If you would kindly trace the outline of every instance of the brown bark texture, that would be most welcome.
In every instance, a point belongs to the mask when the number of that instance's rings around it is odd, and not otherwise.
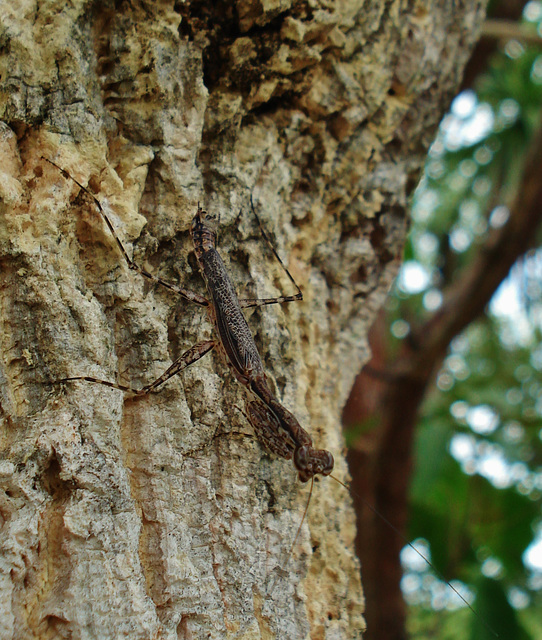
[[[438,122],[458,82],[481,21],[484,2],[325,1],[241,0],[234,2],[69,2],[0,2],[0,306],[0,480],[0,638],[170,639],[211,638],[360,638],[364,627],[359,567],[353,549],[354,517],[346,490],[330,479],[315,483],[310,511],[293,550],[289,555],[307,496],[291,463],[268,455],[255,439],[243,413],[243,390],[216,353],[203,358],[150,397],[131,398],[116,390],[84,382],[57,384],[64,377],[84,375],[141,386],[155,379],[182,351],[213,333],[203,310],[130,271],[91,200],[42,157],[55,161],[99,197],[138,265],[186,288],[204,293],[188,230],[198,202],[220,217],[220,251],[243,298],[287,294],[289,283],[263,241],[250,209],[250,195],[263,222],[304,293],[304,302],[255,310],[249,320],[275,393],[309,431],[316,445],[334,452],[338,478],[347,479],[340,425],[341,408],[368,352],[366,332],[394,276],[405,231],[405,205]]]

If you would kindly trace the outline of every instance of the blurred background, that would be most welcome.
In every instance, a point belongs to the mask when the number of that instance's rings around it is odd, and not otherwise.
[[[542,250],[542,1],[491,3],[482,37],[469,65],[461,92],[455,97],[428,155],[424,175],[413,197],[410,232],[399,277],[369,336],[373,357],[358,376],[343,415],[358,518],[358,547],[367,602],[367,640],[486,638],[542,639]],[[405,543],[408,539],[432,562],[438,574]],[[455,595],[447,580],[472,604],[477,616]]]

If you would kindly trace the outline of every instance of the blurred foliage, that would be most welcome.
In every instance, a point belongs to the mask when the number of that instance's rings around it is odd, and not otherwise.
[[[466,596],[475,595],[476,616],[466,608],[445,584],[417,561],[405,565],[404,592],[410,607],[408,627],[413,638],[464,639],[483,640],[496,637],[486,624],[502,638],[524,640],[542,639],[542,570],[525,564],[524,553],[542,531],[540,506],[542,494],[542,316],[541,253],[534,251],[513,268],[508,284],[500,290],[501,307],[496,302],[454,342],[421,411],[416,447],[416,468],[411,490],[411,537],[425,540],[433,565]],[[528,145],[542,121],[542,48],[509,41],[503,44],[474,90],[462,93],[453,103],[450,114],[444,118],[428,158],[425,173],[413,202],[413,225],[392,307],[396,317],[390,328],[397,338],[403,338],[410,325],[421,322],[440,305],[443,290],[469,265],[492,229],[506,223],[510,203],[519,186]],[[542,35],[542,2],[528,2],[523,17]]]

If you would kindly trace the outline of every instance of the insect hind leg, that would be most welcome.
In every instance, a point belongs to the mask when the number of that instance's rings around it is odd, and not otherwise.
[[[273,304],[280,304],[290,302],[303,300],[303,293],[293,277],[278,254],[262,224],[260,219],[255,210],[252,194],[250,195],[250,201],[253,214],[258,224],[261,233],[265,241],[271,250],[289,279],[298,292],[292,295],[270,298],[248,299],[240,299],[239,301],[242,308],[246,308],[262,306]]]
[[[89,376],[79,376],[64,378],[57,381],[59,383],[78,381],[84,381],[101,385],[131,393],[135,396],[139,396],[146,395],[154,391],[172,377],[207,354],[217,343],[213,340],[208,340],[196,344],[186,351],[162,374],[152,382],[139,389],[136,389],[130,386],[119,384]]]
[[[172,283],[150,273],[135,263],[128,253],[124,245],[120,239],[110,217],[107,214],[100,200],[87,188],[82,184],[67,171],[48,158],[43,156],[41,158],[56,168],[64,178],[68,179],[75,183],[88,197],[92,199],[102,218],[109,230],[129,269],[137,272],[149,280],[176,293],[186,299],[200,306],[208,306],[208,300],[203,296]]]

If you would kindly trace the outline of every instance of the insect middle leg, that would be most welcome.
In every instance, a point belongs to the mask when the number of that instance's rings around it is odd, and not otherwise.
[[[272,298],[250,299],[239,299],[239,301],[241,308],[259,307],[260,306],[275,304],[279,304],[288,302],[299,301],[303,299],[302,293],[289,296],[284,296]]]
[[[204,356],[216,346],[216,341],[212,340],[206,340],[195,345],[182,354],[168,369],[155,380],[140,389],[107,381],[89,376],[79,376],[64,378],[57,382],[80,381],[85,381],[99,384],[123,391],[132,393],[136,396],[140,396],[145,395],[154,391],[172,377]]]

